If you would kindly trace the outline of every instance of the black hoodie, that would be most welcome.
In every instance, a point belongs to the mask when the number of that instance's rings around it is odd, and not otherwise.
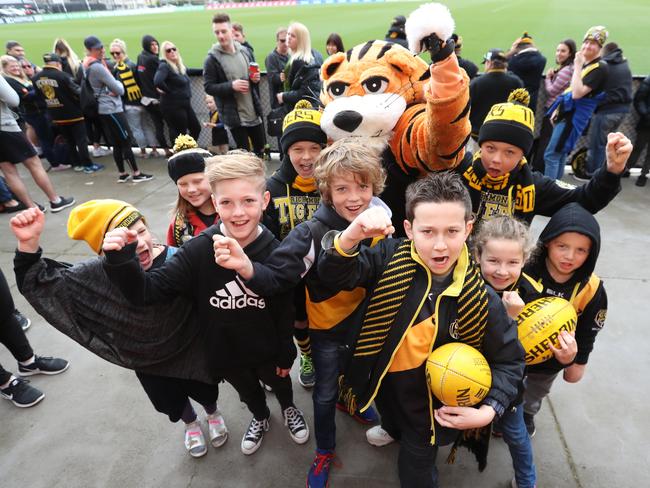
[[[603,283],[594,273],[594,271],[600,248],[600,229],[597,221],[589,212],[576,203],[570,203],[565,206],[552,217],[540,235],[539,242],[539,251],[526,267],[524,271],[544,287],[540,296],[557,296],[570,301],[576,310],[578,317],[575,339],[579,348],[574,362],[578,364],[587,364],[597,333],[603,328],[607,311],[607,298]],[[573,275],[566,283],[557,283],[551,276],[546,265],[547,257],[546,244],[566,232],[575,232],[589,237],[592,243],[589,255],[582,266]],[[530,372],[553,374],[565,368],[554,357],[540,364],[529,366]]]
[[[605,100],[596,108],[596,113],[602,114],[613,113],[626,113],[630,111],[632,100],[632,74],[627,59],[623,57],[622,49],[616,49],[601,59],[607,63],[608,69],[608,76],[604,88],[606,96]]]
[[[159,99],[159,94],[154,85],[154,77],[158,68],[159,60],[158,55],[152,53],[150,45],[153,41],[158,42],[156,38],[150,35],[143,35],[142,42],[143,51],[139,54],[137,59],[138,81],[143,96],[155,99]]]
[[[333,290],[325,285],[318,275],[316,262],[320,252],[322,238],[330,230],[345,230],[350,223],[342,217],[329,205],[321,204],[310,221],[306,221],[294,228],[265,262],[254,262],[254,275],[245,285],[262,296],[271,295],[281,291],[293,289],[304,277],[307,289],[307,311],[309,318],[310,334],[326,334],[329,339],[344,339],[353,313],[362,303],[365,296],[365,289],[359,288],[351,291]],[[369,240],[363,244],[372,244]],[[372,199],[375,204],[379,199]]]
[[[274,361],[280,368],[289,368],[293,362],[296,352],[292,337],[293,323],[292,294],[269,296],[258,296],[246,287],[233,271],[217,266],[214,261],[213,236],[221,233],[218,225],[210,227],[183,245],[174,256],[157,269],[144,273],[135,255],[135,245],[131,244],[120,251],[107,253],[104,268],[109,278],[132,304],[139,305],[168,302],[179,295],[185,297],[192,302],[192,315],[190,319],[192,326],[201,329],[206,345],[213,351],[209,361],[211,372],[240,367],[254,367]],[[271,232],[262,227],[262,232],[254,241],[245,247],[244,252],[253,260],[264,262],[278,243]]]
[[[275,235],[277,239],[282,240],[288,235],[291,230],[301,223],[312,218],[320,202],[320,196],[317,189],[308,193],[292,186],[298,175],[293,166],[288,155],[284,155],[281,165],[277,171],[267,179],[267,189],[270,193],[271,201],[265,212],[264,223],[269,230]]]

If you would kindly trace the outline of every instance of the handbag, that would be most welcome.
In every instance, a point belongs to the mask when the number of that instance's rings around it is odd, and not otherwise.
[[[283,121],[288,112],[286,107],[284,104],[271,110],[267,115],[267,132],[269,136],[274,137],[280,137],[282,133],[282,129]]]

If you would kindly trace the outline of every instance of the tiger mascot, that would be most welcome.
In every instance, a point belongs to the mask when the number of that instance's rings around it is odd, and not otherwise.
[[[428,4],[419,8],[410,15],[406,25],[410,51],[397,44],[381,41],[371,41],[354,47],[346,53],[339,52],[328,58],[321,67],[322,86],[320,98],[324,108],[320,126],[332,141],[347,137],[359,137],[383,151],[382,160],[388,176],[386,188],[381,197],[391,209],[398,234],[403,235],[405,190],[409,183],[431,171],[437,171],[456,167],[463,158],[465,145],[470,135],[469,110],[469,80],[464,70],[459,67],[450,37],[454,29],[454,22],[446,6],[439,4]],[[431,55],[432,66],[413,53],[426,51]]]

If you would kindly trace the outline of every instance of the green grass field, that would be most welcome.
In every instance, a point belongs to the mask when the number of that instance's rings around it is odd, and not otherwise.
[[[506,49],[524,30],[529,32],[549,61],[549,66],[553,64],[555,47],[560,40],[570,37],[580,42],[587,28],[593,25],[606,25],[610,32],[610,40],[619,43],[628,59],[635,74],[644,75],[650,72],[650,57],[643,45],[650,11],[650,0],[620,0],[614,3],[603,0],[456,0],[448,2],[457,25],[457,30],[464,38],[464,56],[478,63],[487,49],[495,47]],[[82,39],[89,34],[98,35],[106,44],[116,36],[126,40],[131,55],[134,59],[141,50],[140,39],[143,34],[151,33],[161,41],[168,39],[176,43],[187,66],[200,67],[209,47],[214,41],[211,31],[210,20],[214,11],[205,11],[79,20],[49,21],[36,24],[1,25],[2,40],[17,39],[25,46],[29,57],[36,63],[40,63],[40,55],[51,49],[53,38],[60,36],[70,41],[78,54],[83,52]],[[325,53],[325,38],[332,32],[339,32],[347,48],[370,39],[383,38],[393,16],[399,14],[407,15],[423,2],[388,2],[390,3],[235,9],[229,11],[232,19],[244,24],[249,42],[254,46],[258,60],[262,65],[266,55],[274,46],[274,29],[295,20],[303,22],[311,30],[313,47]]]

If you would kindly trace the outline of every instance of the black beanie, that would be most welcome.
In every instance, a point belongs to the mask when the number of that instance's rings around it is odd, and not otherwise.
[[[327,144],[327,137],[320,127],[321,112],[313,108],[308,101],[302,100],[296,104],[294,109],[285,116],[283,123],[283,131],[280,141],[283,153],[287,154],[290,147],[295,143],[301,141],[311,141],[323,145]]]
[[[480,128],[478,139],[479,146],[486,141],[496,141],[511,144],[522,149],[524,155],[528,154],[532,146],[534,138],[534,113],[528,106],[530,96],[524,88],[513,90],[508,98],[508,102],[493,105]]]
[[[168,174],[175,183],[182,177],[188,174],[197,173],[203,173],[205,169],[205,159],[212,155],[207,151],[199,148],[187,149],[171,156],[168,161]]]

